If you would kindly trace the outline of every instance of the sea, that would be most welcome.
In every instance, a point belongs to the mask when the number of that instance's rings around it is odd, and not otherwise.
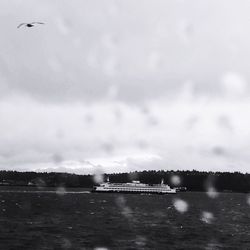
[[[158,195],[125,194],[113,193],[104,194],[100,193],[92,193],[84,189],[66,189],[62,187],[57,189],[13,188],[0,188],[0,250],[15,250],[23,249],[27,250],[78,249],[82,250],[89,249],[99,250],[118,249],[197,249],[211,250],[216,249],[250,249],[250,208],[249,195],[240,193],[217,193],[216,197],[200,192],[185,192],[176,194]]]

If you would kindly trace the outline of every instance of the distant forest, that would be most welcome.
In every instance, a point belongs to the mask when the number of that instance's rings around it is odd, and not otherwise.
[[[214,187],[217,191],[228,192],[250,192],[250,174],[245,174],[238,172],[231,173],[229,172],[202,172],[194,170],[192,171],[156,171],[147,171],[124,173],[104,174],[102,179],[106,180],[108,176],[110,182],[129,182],[133,180],[138,180],[144,183],[151,184],[155,184],[160,183],[162,179],[172,187],[186,187],[188,191],[206,191],[210,187]],[[8,171],[0,171],[0,186],[5,186],[9,185],[14,186],[26,186],[49,187],[56,187],[60,186],[67,187],[72,187],[91,188],[95,183],[92,175],[80,175],[64,173],[54,173],[56,172],[48,173],[26,172]],[[173,177],[177,178],[181,182],[176,185],[173,183]]]

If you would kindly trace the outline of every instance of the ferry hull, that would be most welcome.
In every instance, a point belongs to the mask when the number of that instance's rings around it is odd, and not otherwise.
[[[163,179],[161,183],[161,184],[150,185],[144,183],[140,183],[140,181],[133,181],[129,183],[114,183],[106,182],[102,183],[97,186],[94,186],[92,192],[107,193],[127,193],[134,194],[132,193],[147,194],[174,194],[176,193],[176,189],[164,184]]]
[[[160,195],[171,194],[176,194],[176,191],[175,190],[171,191],[162,192],[158,191],[145,192],[141,191],[129,191],[115,190],[117,191],[111,190],[97,190],[93,189],[92,192],[95,193],[117,193],[134,194],[156,194]]]

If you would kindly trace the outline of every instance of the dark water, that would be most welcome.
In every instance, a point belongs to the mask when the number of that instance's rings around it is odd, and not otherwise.
[[[0,190],[0,249],[111,249],[204,249],[208,250],[215,249],[250,249],[250,207],[247,203],[247,194],[224,193],[213,199],[208,197],[205,193],[180,193],[176,195],[162,195],[107,194],[89,193],[64,193],[64,190],[45,192],[20,192]],[[180,199],[187,205],[178,210],[174,205]]]

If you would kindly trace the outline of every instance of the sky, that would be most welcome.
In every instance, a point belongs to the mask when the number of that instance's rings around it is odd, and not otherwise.
[[[192,0],[188,1],[152,0],[70,0],[25,0],[1,0],[0,5],[0,28],[2,33],[0,41],[0,169],[5,170],[32,171],[52,171],[85,174],[100,171],[105,173],[148,170],[177,170],[232,171],[249,172],[250,128],[250,94],[249,87],[250,73],[249,69],[250,51],[250,2],[245,0],[240,1],[228,0]],[[35,21],[46,23],[30,28],[24,26],[17,28],[20,23]]]

